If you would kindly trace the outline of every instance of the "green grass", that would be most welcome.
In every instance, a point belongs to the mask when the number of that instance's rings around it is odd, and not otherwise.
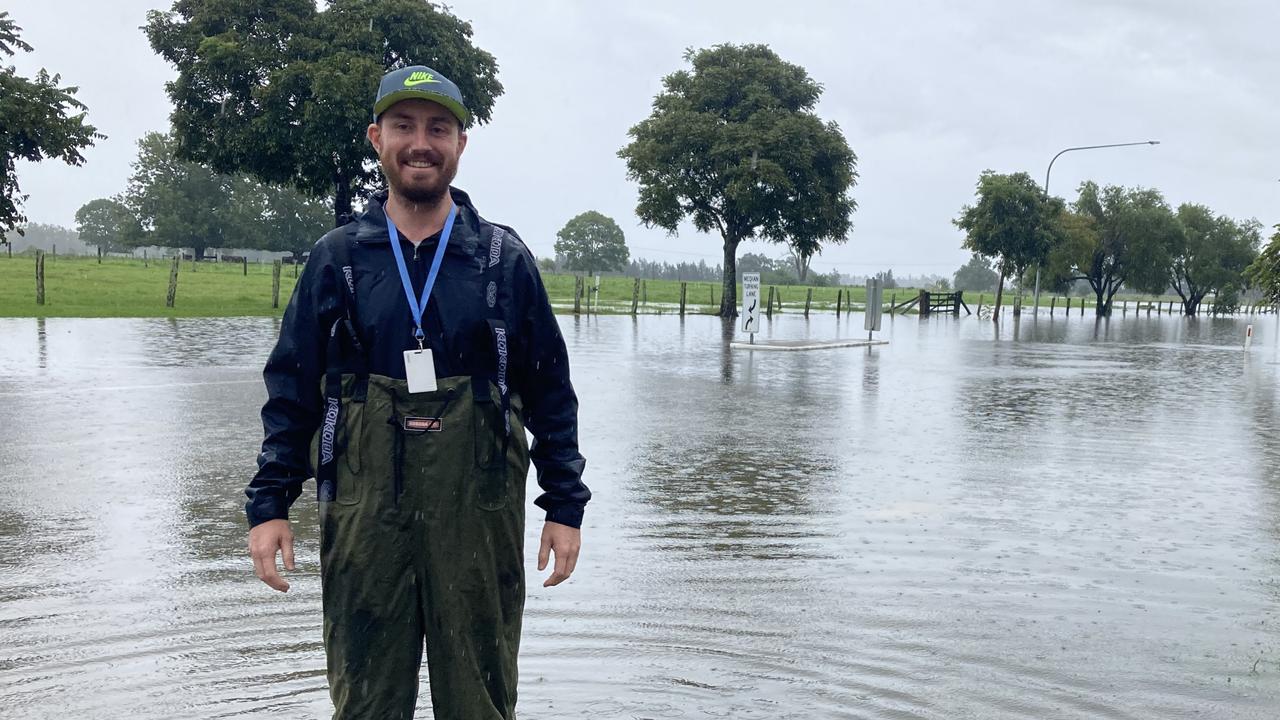
[[[268,316],[281,314],[294,286],[293,266],[284,266],[281,276],[280,309],[272,309],[272,265],[249,264],[247,277],[240,264],[199,263],[181,262],[174,308],[165,307],[171,264],[169,259],[151,261],[145,268],[143,261],[124,258],[105,258],[100,265],[95,257],[45,255],[45,305],[36,304],[35,260],[33,256],[0,257],[0,316],[17,317],[171,317]]]
[[[271,307],[272,265],[249,264],[247,277],[239,263],[181,262],[175,308],[164,307],[171,261],[163,259],[144,264],[140,259],[105,258],[100,265],[95,257],[46,255],[46,302],[42,307],[35,303],[35,257],[24,255],[11,258],[0,257],[0,317],[199,317],[280,315],[293,289],[294,267],[286,264],[281,272],[280,309]],[[667,280],[642,280],[639,313],[678,313],[681,282]],[[604,277],[601,282],[599,311],[605,313],[630,313],[635,280],[627,277]],[[686,313],[713,314],[718,310],[721,283],[701,281],[686,284]],[[843,288],[814,287],[811,310],[830,312],[835,310],[837,292],[843,291],[843,308],[851,301],[860,308],[865,302],[865,286]],[[568,274],[543,274],[552,302],[560,313],[572,310],[574,275]],[[805,286],[776,286],[782,301],[781,313],[802,313],[809,288]],[[906,301],[918,295],[918,289],[900,288],[884,291],[885,303]],[[1129,296],[1117,296],[1117,303],[1121,300],[1164,303],[1177,298]],[[1061,312],[1065,300],[1043,293],[1040,306],[1048,308],[1053,302]],[[976,312],[979,300],[977,292],[964,294],[970,309]],[[1016,293],[1006,291],[1004,305],[1011,308]],[[982,304],[989,307],[995,294],[981,293]],[[1093,297],[1086,297],[1086,313],[1093,314]],[[1072,312],[1079,312],[1080,298],[1072,298]],[[762,303],[768,299],[768,286],[761,287]],[[1031,303],[1030,295],[1025,295],[1024,306]]]

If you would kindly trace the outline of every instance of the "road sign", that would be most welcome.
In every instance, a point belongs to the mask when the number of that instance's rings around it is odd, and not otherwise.
[[[742,278],[743,292],[742,331],[751,334],[758,332],[760,310],[759,306],[760,288],[760,273],[743,273]]]
[[[883,294],[883,288],[881,282],[878,278],[867,279],[866,300],[866,307],[864,315],[864,329],[869,332],[881,330],[881,325]]]

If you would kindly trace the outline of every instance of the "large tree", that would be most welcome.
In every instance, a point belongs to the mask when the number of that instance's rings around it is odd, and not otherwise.
[[[954,288],[958,291],[976,291],[983,292],[995,290],[998,280],[998,274],[991,269],[990,262],[978,253],[973,253],[969,261],[953,274]]]
[[[268,185],[250,177],[241,175],[232,181],[232,211],[234,218],[234,229],[226,241],[232,247],[278,252],[290,252],[296,262],[300,262],[304,253],[309,252],[331,224],[330,210],[326,202],[308,196],[292,188]]]
[[[1167,259],[1162,265],[1166,272],[1165,279],[1182,300],[1184,315],[1194,316],[1205,296],[1210,294],[1234,296],[1246,283],[1245,271],[1257,259],[1262,227],[1258,220],[1237,221],[1222,215],[1216,215],[1206,206],[1195,204],[1183,204],[1178,207],[1176,218],[1182,230],[1177,236],[1178,242],[1171,246]]]
[[[988,170],[981,173],[977,186],[977,203],[963,207],[960,216],[952,222],[966,232],[964,247],[995,261],[999,273],[993,319],[998,321],[1005,277],[1019,277],[1030,266],[1044,262],[1059,240],[1057,218],[1064,208],[1060,198],[1047,198],[1028,173],[999,174]]]
[[[133,247],[151,245],[174,248],[192,248],[194,260],[201,260],[207,248],[226,247],[229,235],[234,241],[241,217],[234,209],[232,192],[232,178],[215,172],[206,165],[177,158],[172,137],[155,132],[146,134],[138,143],[139,153],[123,199],[138,223],[138,231],[125,239],[125,243]]]
[[[1245,271],[1245,278],[1249,285],[1261,292],[1265,300],[1274,305],[1280,305],[1280,225],[1275,225],[1275,232],[1264,249]]]
[[[554,247],[557,257],[563,257],[567,269],[590,272],[623,270],[629,263],[629,253],[622,230],[613,219],[595,211],[587,211],[572,218],[557,234],[558,239]]]
[[[177,68],[179,77],[165,86],[175,107],[171,118],[180,158],[205,162],[220,173],[245,172],[267,183],[289,185],[316,197],[334,197],[335,223],[351,212],[352,200],[373,190],[378,178],[376,155],[364,138],[380,77],[388,70],[415,64],[428,65],[456,82],[476,123],[489,121],[495,98],[502,93],[493,56],[471,44],[472,27],[444,6],[418,0],[332,0],[319,12],[313,0],[276,0],[248,3],[237,0],[177,0],[170,12],[150,11],[145,29],[153,49]]]
[[[685,53],[692,69],[676,71],[663,79],[664,90],[654,99],[652,114],[629,130],[631,142],[618,153],[627,163],[628,177],[640,184],[637,214],[643,222],[675,234],[681,221],[688,217],[699,232],[718,231],[723,241],[721,316],[736,317],[736,252],[741,241],[758,237],[804,249],[847,236],[855,204],[849,193],[856,180],[856,157],[835,122],[824,122],[813,112],[823,88],[802,67],[784,61],[765,45],[725,45]]]
[[[80,151],[106,137],[86,122],[86,106],[75,98],[77,87],[60,87],[60,76],[40,69],[33,80],[19,76],[14,66],[0,66],[0,242],[4,242],[7,232],[15,230],[22,235],[20,225],[26,221],[21,205],[27,196],[22,193],[16,177],[16,160],[36,162],[55,157],[70,165],[81,165],[85,161]],[[0,56],[13,57],[19,49],[29,53],[33,48],[18,37],[21,30],[5,11],[0,11]]]
[[[1114,186],[1100,187],[1092,181],[1082,183],[1072,211],[1063,213],[1059,219],[1062,241],[1051,254],[1046,267],[1049,284],[1062,286],[1078,280],[1086,281],[1095,294],[1095,309],[1098,316],[1111,315],[1114,295],[1123,287],[1154,293],[1163,292],[1166,286],[1167,251],[1179,242],[1180,229],[1162,195],[1157,190]]]
[[[97,246],[102,252],[119,251],[129,246],[129,241],[138,237],[137,221],[133,214],[120,198],[100,198],[90,201],[77,210],[75,217],[80,241],[88,245]]]

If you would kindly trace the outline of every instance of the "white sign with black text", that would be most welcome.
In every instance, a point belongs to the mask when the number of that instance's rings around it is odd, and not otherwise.
[[[760,273],[743,273],[742,278],[743,294],[742,331],[751,334],[758,332],[760,311],[759,307],[760,287]]]

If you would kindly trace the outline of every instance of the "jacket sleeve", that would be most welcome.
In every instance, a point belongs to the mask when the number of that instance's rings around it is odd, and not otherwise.
[[[325,346],[329,333],[323,319],[333,317],[330,286],[333,273],[327,262],[323,239],[313,250],[285,311],[277,342],[266,363],[264,377],[268,398],[261,411],[265,437],[258,458],[259,470],[246,489],[246,511],[250,528],[271,519],[287,519],[290,505],[300,495],[303,482],[313,476],[310,459],[311,440],[321,420],[323,403],[320,380],[324,370]]]
[[[537,472],[538,483],[544,492],[535,500],[535,504],[546,511],[546,520],[577,528],[581,526],[585,504],[591,499],[591,492],[582,481],[585,461],[578,448],[577,425],[578,401],[570,380],[570,371],[566,347],[544,286],[532,257],[522,246],[516,256],[515,279],[520,290],[518,307],[524,308],[521,331],[526,352],[518,387],[525,406],[525,422],[534,437],[530,455]]]

